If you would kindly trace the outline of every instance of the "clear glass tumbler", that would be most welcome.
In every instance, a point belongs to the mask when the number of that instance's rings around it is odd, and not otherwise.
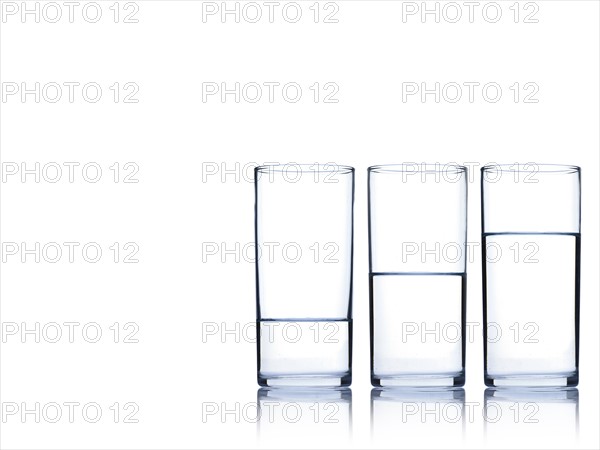
[[[371,381],[374,386],[463,386],[465,378],[466,248],[467,190],[467,171],[465,167],[452,164],[400,164],[369,167],[368,171],[371,352]]]
[[[262,386],[349,386],[351,381],[353,226],[354,180],[354,168],[332,164],[293,164],[262,166],[255,168],[255,214],[257,329],[258,383]]]
[[[481,169],[482,208],[483,290],[484,332],[484,381],[487,386],[576,386],[578,381],[580,244],[580,168],[575,166],[552,165],[522,164],[485,166]]]

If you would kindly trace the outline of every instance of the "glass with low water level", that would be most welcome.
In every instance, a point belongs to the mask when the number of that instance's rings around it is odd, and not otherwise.
[[[580,239],[580,167],[530,164],[490,165],[482,168],[482,222],[484,325],[484,379],[487,386],[576,386],[578,381]]]
[[[257,321],[258,383],[263,386],[346,386],[351,383],[352,295],[354,168],[332,164],[286,164],[260,167],[255,168],[255,225],[257,304]]]
[[[368,171],[371,347],[371,381],[374,386],[407,386],[421,387],[464,386],[465,346],[466,257],[467,172],[465,167],[452,164],[399,164],[370,167]]]

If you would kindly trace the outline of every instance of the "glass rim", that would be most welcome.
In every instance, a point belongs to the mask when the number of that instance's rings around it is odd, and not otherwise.
[[[300,168],[301,172],[320,173],[332,173],[332,172],[344,174],[355,173],[355,168],[347,165],[340,165],[332,162],[328,163],[300,163],[290,162],[292,163],[276,164],[271,164],[256,166],[254,170],[257,173],[262,173],[285,172]]]
[[[368,172],[377,173],[447,173],[453,173],[458,174],[467,172],[467,167],[454,163],[400,163],[398,164],[381,164],[368,167]]]
[[[487,164],[481,168],[481,172],[497,172],[501,171],[512,172],[518,172],[519,170],[532,171],[529,169],[524,169],[525,167],[532,168],[530,167],[536,168],[535,173],[554,173],[571,174],[581,172],[581,167],[574,165],[547,163],[539,163],[541,164],[530,162],[532,163],[492,164]],[[516,169],[515,166],[519,166]]]

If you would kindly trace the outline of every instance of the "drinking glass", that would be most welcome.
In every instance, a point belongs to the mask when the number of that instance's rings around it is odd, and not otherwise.
[[[255,168],[255,225],[257,329],[258,383],[262,386],[348,386],[351,382],[352,297],[354,168],[332,164],[290,164],[263,166]]]
[[[482,167],[481,185],[483,272],[484,352],[484,381],[487,386],[577,386],[578,380],[579,330],[580,226],[580,167],[572,166],[528,163],[530,164],[490,165]]]
[[[371,381],[374,386],[464,386],[465,345],[467,168],[453,164],[406,164],[372,166],[368,170],[368,186],[371,348]]]

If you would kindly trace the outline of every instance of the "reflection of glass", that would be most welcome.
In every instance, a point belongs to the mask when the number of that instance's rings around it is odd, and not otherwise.
[[[467,414],[465,410],[465,392],[463,388],[409,389],[372,388],[371,393],[371,433],[373,443],[385,445],[393,442],[397,448],[401,442],[411,443],[419,442],[421,447],[430,448],[435,446],[441,448],[448,448],[454,446],[461,447]]]
[[[487,388],[484,395],[484,424],[485,436],[489,444],[495,448],[507,448],[515,445],[519,448],[526,448],[532,446],[539,448],[572,448],[578,437],[578,418],[579,393],[577,388],[557,388],[544,390],[536,389],[507,389]]]
[[[338,446],[351,438],[352,414],[352,391],[348,388],[260,388],[257,392],[257,401],[260,413],[260,417],[257,423],[260,442],[261,446],[281,443],[283,438],[287,442],[293,442],[293,447],[315,447],[324,448],[330,446]]]

